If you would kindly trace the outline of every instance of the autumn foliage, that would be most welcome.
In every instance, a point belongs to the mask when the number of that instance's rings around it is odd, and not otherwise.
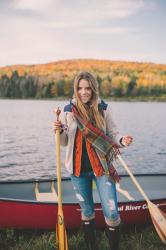
[[[73,92],[73,79],[76,74],[81,71],[88,71],[94,74],[97,79],[99,84],[100,94],[105,97],[116,96],[114,97],[131,96],[157,96],[166,95],[166,65],[162,64],[127,62],[118,61],[100,60],[81,59],[77,60],[71,60],[59,61],[54,63],[35,65],[19,65],[4,67],[0,68],[0,97],[10,97],[25,98],[32,97],[37,98],[47,97],[66,96],[71,97]]]

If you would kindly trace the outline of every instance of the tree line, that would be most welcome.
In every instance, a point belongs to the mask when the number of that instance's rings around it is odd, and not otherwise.
[[[58,79],[50,78],[47,76],[44,77],[26,74],[20,76],[17,71],[13,71],[10,77],[5,74],[1,76],[0,81],[0,98],[44,98],[63,97],[67,97],[71,98],[73,94],[73,81],[74,75],[70,76],[65,76],[61,75]],[[143,77],[142,78],[137,74],[127,74],[123,72],[120,74],[117,72],[111,75],[110,74],[102,76],[97,72],[91,72],[94,73],[98,82],[99,86],[100,95],[104,97],[126,97],[149,96],[159,96],[166,95],[166,82],[156,78],[152,76],[147,78]],[[165,77],[166,73],[165,71],[163,76]]]

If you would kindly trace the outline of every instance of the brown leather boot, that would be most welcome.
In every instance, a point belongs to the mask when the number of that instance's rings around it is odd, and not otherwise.
[[[106,234],[109,241],[110,249],[111,250],[118,250],[120,237],[120,226],[115,227],[107,226],[106,230]]]

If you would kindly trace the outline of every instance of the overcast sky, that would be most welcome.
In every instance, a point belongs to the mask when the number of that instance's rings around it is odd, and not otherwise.
[[[85,58],[119,60],[162,63],[166,64],[166,0],[0,0],[0,66],[19,64],[33,64],[53,62],[59,60],[66,59]]]

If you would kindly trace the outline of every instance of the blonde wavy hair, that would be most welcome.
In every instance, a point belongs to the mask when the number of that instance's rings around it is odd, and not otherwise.
[[[99,107],[98,102],[99,98],[98,83],[94,76],[88,72],[82,72],[76,76],[74,80],[74,96],[76,100],[76,104],[78,111],[83,118],[87,121],[91,122],[94,125],[99,128],[102,128],[104,124],[104,116],[103,112]],[[87,80],[92,91],[92,97],[90,101],[88,104],[82,103],[79,97],[78,93],[79,83],[81,79]]]

